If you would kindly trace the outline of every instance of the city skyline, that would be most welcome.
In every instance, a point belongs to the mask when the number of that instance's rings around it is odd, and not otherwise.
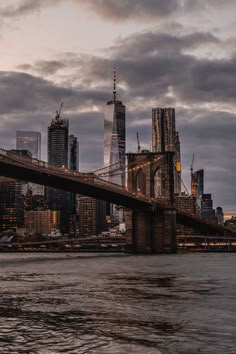
[[[234,185],[235,175],[234,166],[235,84],[233,79],[235,75],[234,34],[235,23],[233,18],[235,3],[229,0],[223,8],[220,1],[199,1],[198,6],[193,1],[185,1],[181,8],[179,1],[124,1],[122,7],[109,0],[100,2],[99,8],[96,1],[89,0],[85,6],[82,1],[41,1],[3,1],[0,7],[1,27],[1,38],[3,53],[0,69],[0,103],[1,127],[0,146],[4,148],[14,148],[15,131],[20,130],[29,130],[42,132],[42,158],[46,159],[46,138],[47,126],[60,102],[65,101],[63,117],[70,120],[71,132],[77,136],[80,143],[81,170],[86,171],[101,167],[103,160],[103,133],[104,105],[107,100],[111,99],[113,63],[117,64],[118,74],[119,97],[127,107],[127,152],[137,150],[136,131],[139,132],[142,148],[149,148],[151,143],[151,109],[157,107],[174,107],[176,111],[176,128],[180,133],[183,172],[182,176],[190,192],[190,166],[193,152],[195,156],[194,170],[205,169],[205,193],[212,193],[215,207],[221,205],[228,214],[236,213]],[[65,20],[68,26],[62,25]]]

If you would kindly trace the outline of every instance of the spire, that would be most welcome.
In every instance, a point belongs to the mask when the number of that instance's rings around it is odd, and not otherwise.
[[[113,79],[113,102],[116,102],[116,68],[114,64]]]

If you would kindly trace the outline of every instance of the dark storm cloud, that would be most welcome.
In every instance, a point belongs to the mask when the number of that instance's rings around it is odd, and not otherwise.
[[[116,62],[118,69],[118,80],[124,84],[127,89],[122,97],[127,100],[131,97],[158,97],[159,100],[169,100],[167,94],[170,87],[178,100],[185,103],[210,102],[235,102],[235,96],[236,58],[232,57],[221,59],[213,59],[199,58],[192,54],[186,54],[192,49],[200,46],[221,45],[221,41],[216,37],[208,33],[196,33],[179,36],[167,33],[145,33],[131,36],[123,40],[119,40],[117,45],[111,49],[113,59],[93,56],[78,57],[71,60],[62,60],[64,65],[70,68],[74,66],[79,74],[81,72],[81,79],[85,78],[87,85],[98,84],[108,85],[110,79],[111,67],[111,61]]]
[[[123,56],[127,58],[131,57],[132,58],[143,56],[155,56],[162,52],[165,56],[169,53],[173,53],[180,52],[187,49],[193,49],[200,46],[212,44],[220,43],[220,40],[215,36],[210,33],[204,32],[198,32],[182,35],[177,35],[168,33],[152,32],[148,32],[144,33],[136,34],[130,36],[123,39],[111,49],[119,56]]]
[[[54,74],[59,70],[65,67],[64,63],[61,62],[56,60],[47,60],[43,61],[38,61],[33,65],[25,64],[17,66],[19,67],[17,68],[23,71],[35,71],[41,74],[48,75]]]
[[[106,19],[118,21],[133,18],[165,17],[180,8],[180,1],[178,0],[125,0],[120,1],[114,0],[85,0],[70,0],[70,2],[89,8],[93,12],[97,14],[97,15]],[[23,15],[27,13],[44,7],[61,3],[66,0],[23,0],[14,6],[10,5],[0,6],[0,14],[6,17]]]
[[[51,82],[29,74],[13,72],[0,72],[0,113],[13,113],[18,112],[54,110],[62,100],[66,100],[71,108],[76,109],[84,105],[99,102],[105,99],[106,92],[94,89],[87,89],[86,91],[82,89],[78,90],[74,88],[70,88],[57,85]]]
[[[167,18],[171,16],[176,16],[180,13],[206,11],[210,8],[224,8],[235,6],[235,0],[229,0],[225,1],[219,0],[144,0],[123,0],[121,1],[113,0],[36,0],[20,0],[14,5],[0,5],[0,17],[8,17],[21,16],[41,8],[59,4],[68,1],[88,9],[96,15],[108,21],[116,21],[114,22],[129,20],[133,20],[137,19],[143,21],[154,20],[158,18]]]
[[[97,168],[101,166],[103,149],[101,142],[103,138],[103,116],[101,113],[92,111],[93,105],[98,104],[102,107],[106,99],[106,93],[101,90],[91,89],[73,89],[53,84],[53,83],[28,74],[12,72],[0,72],[0,147],[5,148],[15,148],[15,132],[18,130],[33,130],[42,132],[43,159],[46,160],[46,150],[47,142],[46,140],[47,128],[55,114],[61,101],[64,101],[64,105],[63,116],[70,120],[70,132],[78,136],[83,149],[81,149],[82,169],[89,168]],[[82,165],[87,160],[85,156],[90,156],[88,164]]]

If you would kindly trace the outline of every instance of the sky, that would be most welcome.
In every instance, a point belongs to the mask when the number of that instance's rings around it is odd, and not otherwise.
[[[126,106],[127,152],[137,152],[136,131],[139,135],[142,149],[149,149],[151,142],[151,110],[156,107],[172,107],[176,109],[176,126],[180,133],[182,164],[182,179],[190,191],[190,167],[194,153],[194,169],[205,169],[205,193],[212,193],[214,206],[222,206],[226,215],[236,214],[236,193],[235,189],[236,171],[235,141],[236,137],[236,4],[235,0],[32,0],[0,0],[0,147],[6,149],[15,148],[17,130],[30,130],[42,132],[42,160],[47,158],[47,128],[63,100],[63,117],[69,119],[70,133],[78,137],[80,144],[80,171],[91,171],[103,166],[103,137],[104,109],[106,102],[112,98],[113,66],[117,67],[117,96]]]

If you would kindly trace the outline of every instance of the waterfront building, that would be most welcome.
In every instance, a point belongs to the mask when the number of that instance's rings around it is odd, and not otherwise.
[[[236,232],[236,216],[232,216],[231,219],[226,220],[225,223],[225,227],[234,232]]]
[[[165,152],[174,151],[174,190],[176,194],[181,194],[181,160],[180,145],[179,132],[176,131],[175,116],[175,108],[152,108],[152,152]]]
[[[6,230],[13,229],[23,226],[24,220],[24,201],[22,191],[22,183],[14,179],[6,178],[1,176],[0,185],[0,231]]]
[[[34,158],[40,160],[41,158],[41,134],[40,132],[28,131],[17,131],[16,134],[16,149],[19,150],[24,150],[28,151],[32,154],[32,158]],[[32,190],[33,195],[44,195],[44,186],[32,183],[27,183],[28,188]]]
[[[218,223],[219,224],[223,226],[224,224],[224,215],[222,207],[221,208],[220,206],[216,208],[216,215]]]
[[[100,233],[105,230],[106,216],[106,204],[104,201],[93,199],[95,198],[81,196],[79,199],[79,233],[80,237],[86,237],[94,235],[98,235]]]
[[[201,212],[201,217],[213,223],[217,223],[217,219],[215,214],[215,210],[213,208],[213,202],[211,194],[204,194],[202,195]]]
[[[48,128],[48,163],[60,167],[64,169],[68,168],[69,125],[68,120],[61,118],[61,108],[59,113],[57,111],[55,118],[51,122]],[[73,206],[73,194],[65,191],[52,188],[47,188],[47,198],[48,208],[51,210],[56,210],[61,212],[60,223],[60,229],[62,233],[67,233],[73,231],[74,227]]]
[[[180,195],[176,195],[175,198],[175,203],[176,209],[182,210],[192,214],[199,214],[199,210],[197,207],[196,202],[196,198],[193,196],[186,195],[183,191]]]
[[[60,213],[59,211],[45,210],[33,210],[29,211],[25,211],[25,226],[26,230],[30,233],[39,234],[49,234],[54,230],[59,228],[60,220]]]

